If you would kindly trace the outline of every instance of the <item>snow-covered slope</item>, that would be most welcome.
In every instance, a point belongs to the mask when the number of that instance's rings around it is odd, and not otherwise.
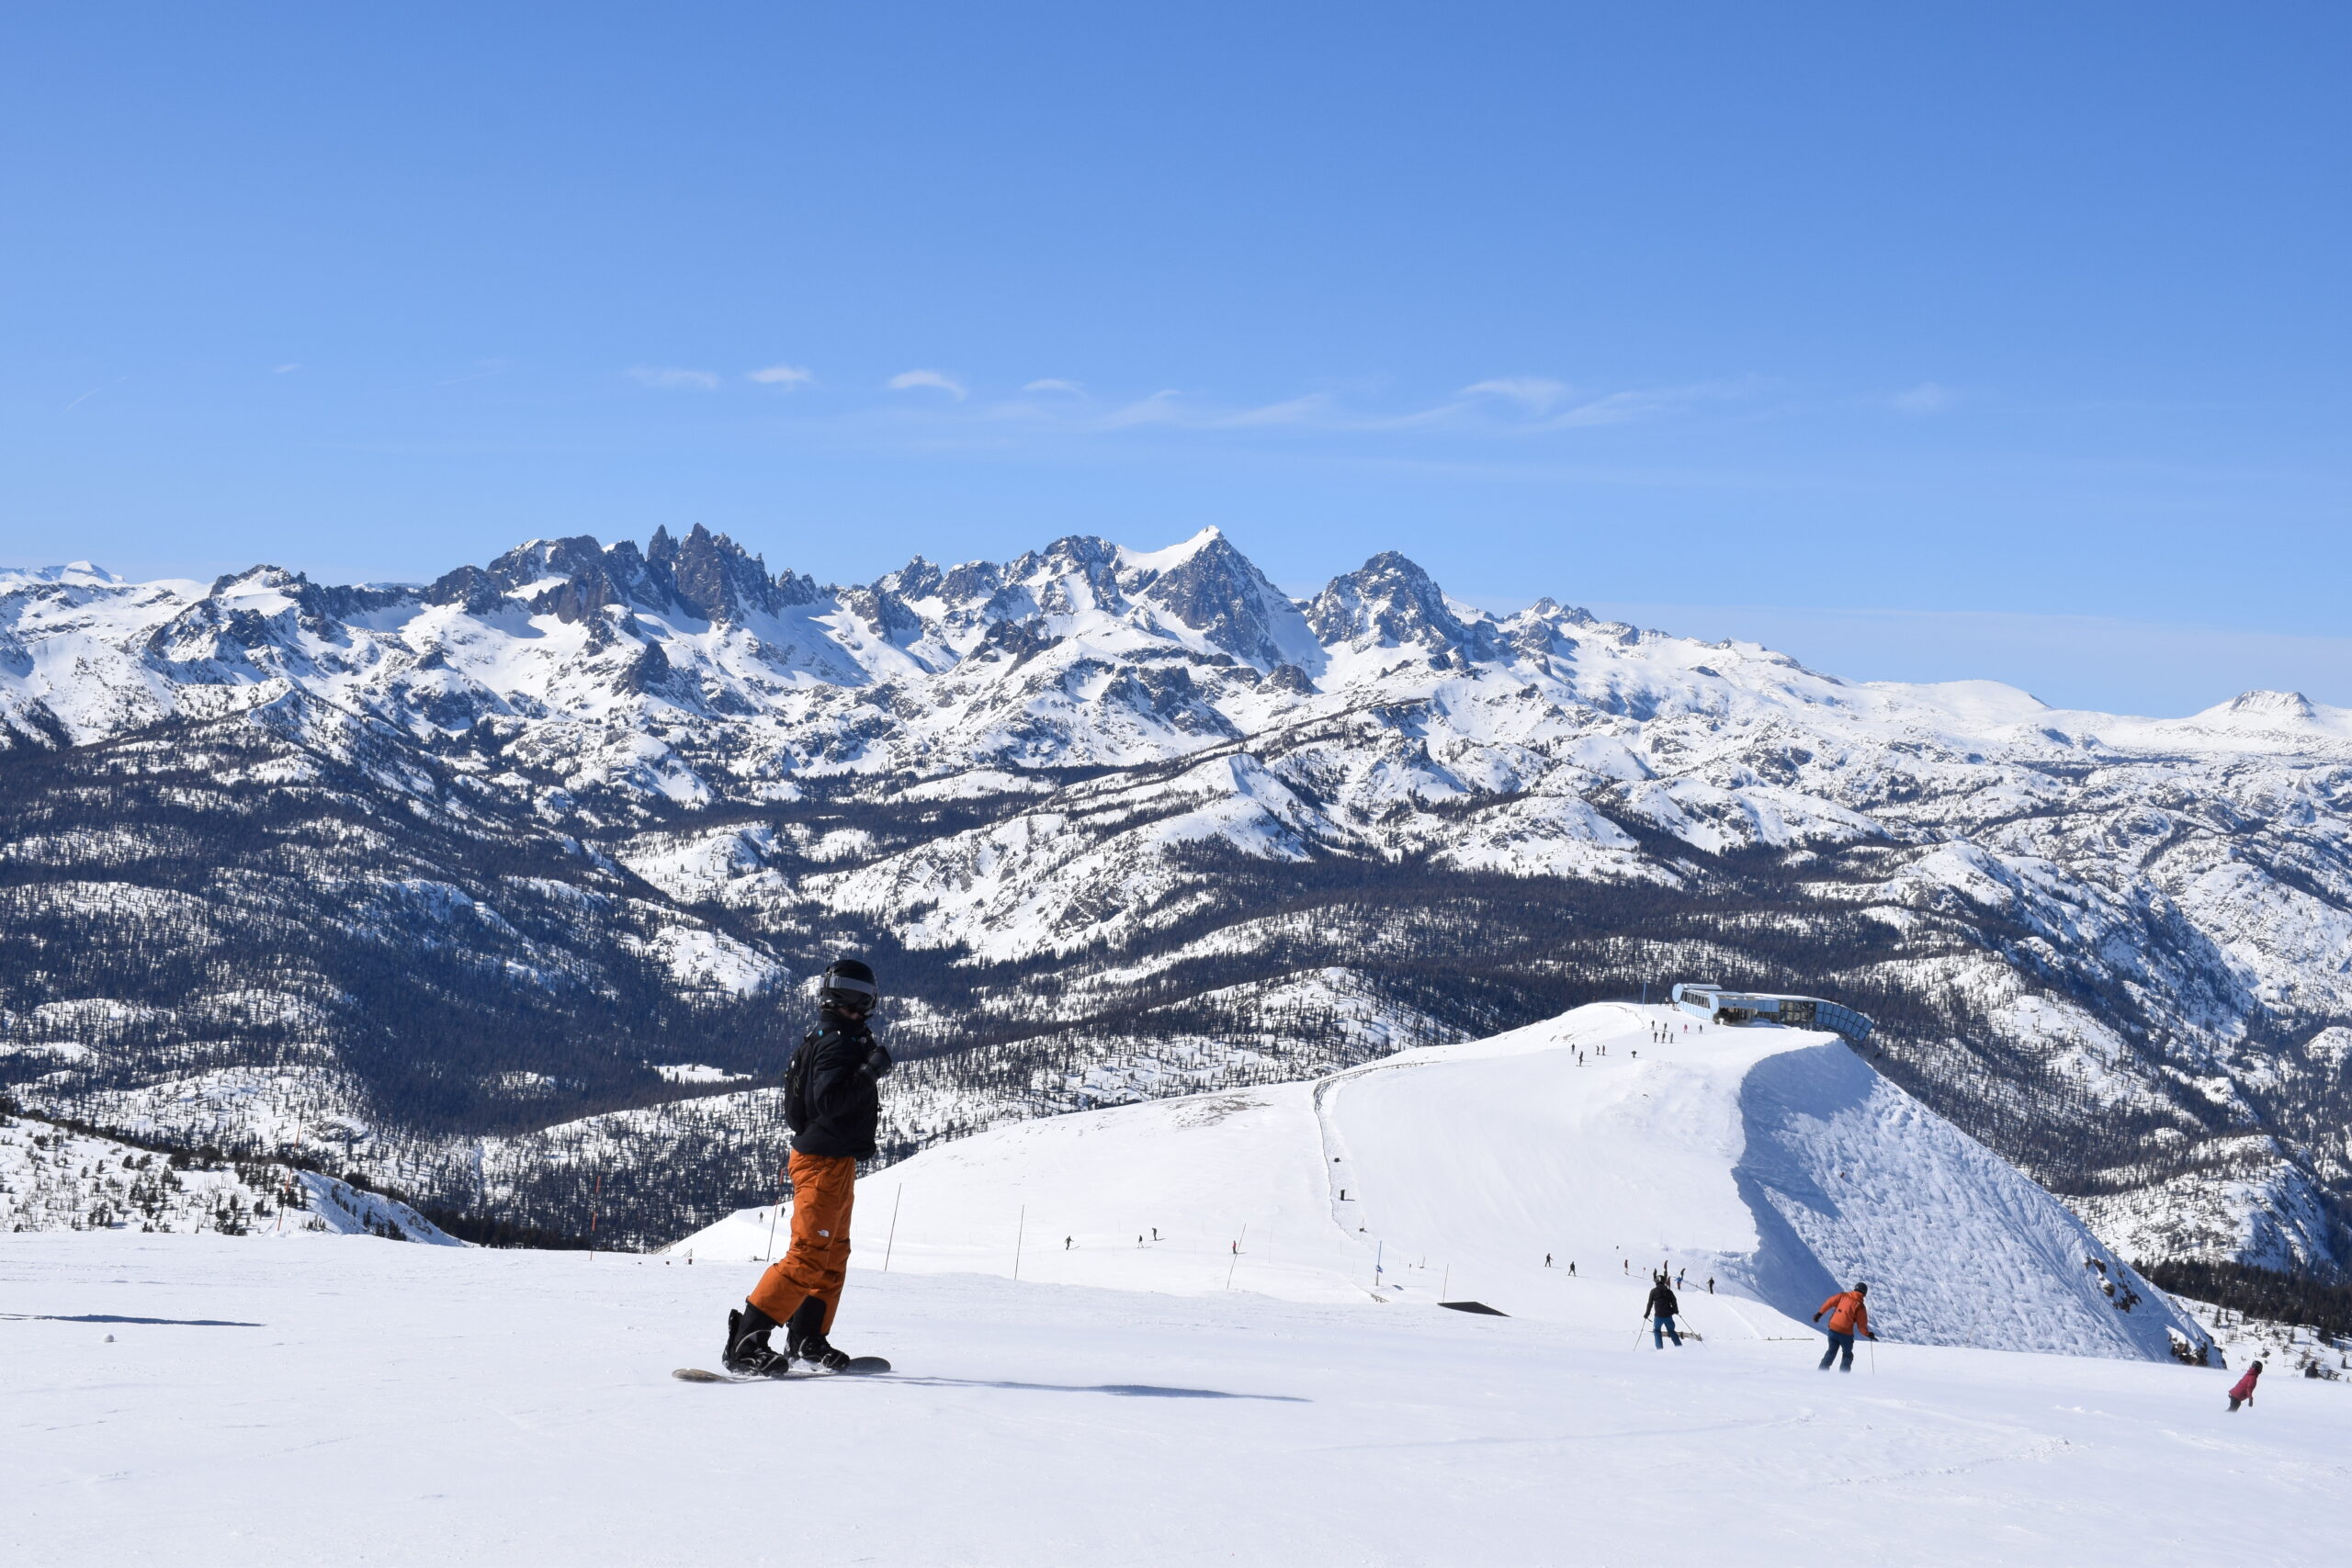
[[[322,1174],[269,1162],[241,1162],[146,1150],[34,1119],[0,1114],[0,1233],[95,1231],[248,1235],[360,1235],[447,1246],[463,1246],[404,1203]]]
[[[2087,1562],[2300,1566],[2339,1557],[2352,1385],[2270,1377],[2251,1411],[2225,1413],[2233,1371],[1884,1343],[1845,1377],[1814,1371],[1816,1345],[1715,1334],[1679,1352],[1633,1343],[1631,1310],[1609,1337],[1564,1323],[1223,1293],[1185,1297],[854,1268],[839,1330],[846,1347],[887,1353],[900,1370],[885,1379],[728,1387],[678,1382],[672,1368],[710,1364],[722,1314],[757,1278],[758,1264],[389,1246],[259,1247],[216,1237],[110,1234],[0,1236],[0,1449],[10,1561],[63,1568],[164,1561],[192,1568],[355,1562],[632,1568],[763,1562],[1004,1566],[1211,1562],[1315,1568],[1718,1561],[1761,1568],[1845,1562],[2077,1568]]]
[[[1005,1272],[1046,1281],[1198,1292],[1240,1288],[1304,1300],[1433,1303],[1443,1293],[1477,1299],[1508,1313],[1625,1330],[1657,1268],[1686,1277],[1683,1298],[1708,1327],[1753,1337],[1793,1333],[1830,1292],[1866,1278],[1882,1333],[1909,1342],[2164,1359],[2203,1334],[2046,1192],[1883,1077],[1835,1036],[1780,1029],[1703,1029],[1667,1009],[1603,1004],[1475,1043],[1421,1049],[1312,1082],[1173,1100],[1022,1123],[933,1148],[865,1180],[858,1256],[901,1270]],[[773,1247],[774,1212],[746,1211],[673,1245],[664,1255],[732,1261]]]
[[[1838,994],[1881,1017],[1889,1074],[2064,1194],[2127,1255],[2204,1252],[2327,1272],[2351,1258],[2352,716],[2291,693],[2255,693],[2177,720],[2061,711],[1997,683],[1857,684],[1748,642],[1707,643],[1610,622],[1550,600],[1500,617],[1453,600],[1417,564],[1387,552],[1292,601],[1214,528],[1157,551],[1075,536],[1005,562],[911,563],[865,585],[822,584],[700,529],[638,544],[541,538],[423,586],[328,586],[269,565],[203,583],[126,583],[87,564],[0,578],[0,1075],[28,1104],[266,1154],[282,1134],[319,1159],[355,1125],[379,1135],[344,1152],[390,1181],[582,1229],[591,1189],[488,1177],[508,1139],[605,1147],[639,1179],[678,1154],[666,1098],[773,1076],[800,1021],[763,1021],[771,1003],[845,946],[890,957],[896,1037],[920,1063],[920,1114],[894,1129],[894,1154],[950,1132],[1119,1098],[1298,1077],[1370,1059],[1390,1040],[1460,1039],[1687,977]],[[734,1203],[774,1153],[719,1139],[675,1190]],[[634,1179],[622,1223],[665,1233],[658,1183]],[[257,1074],[300,1090],[243,1094]]]

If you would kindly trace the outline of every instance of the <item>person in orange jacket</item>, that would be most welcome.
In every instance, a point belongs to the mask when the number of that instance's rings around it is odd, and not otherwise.
[[[1858,1282],[1851,1291],[1831,1295],[1813,1315],[1813,1321],[1818,1325],[1826,1313],[1830,1316],[1826,1330],[1829,1345],[1818,1365],[1818,1370],[1827,1370],[1842,1351],[1841,1371],[1851,1371],[1856,1334],[1875,1340],[1876,1335],[1870,1329],[1866,1303],[1867,1282]]]

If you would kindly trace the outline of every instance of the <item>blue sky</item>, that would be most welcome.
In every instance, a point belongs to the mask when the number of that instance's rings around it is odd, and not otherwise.
[[[855,581],[905,559],[1003,556],[1076,530],[1155,546],[1215,522],[1287,586],[1402,548],[1466,599],[1634,605],[1670,630],[1759,636],[1842,674],[1917,679],[1994,674],[2062,703],[2177,713],[2267,683],[2352,705],[2348,277],[2352,277],[2352,10],[2324,6],[876,5],[12,7],[0,36],[0,562],[91,558],[128,574],[209,574],[266,558],[340,580],[427,576],[538,534],[636,536],[703,521],[794,569]]]

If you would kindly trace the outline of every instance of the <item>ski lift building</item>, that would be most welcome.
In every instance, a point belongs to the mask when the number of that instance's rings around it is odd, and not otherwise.
[[[1871,1019],[1838,1003],[1816,998],[1730,991],[1713,985],[1677,984],[1670,994],[1674,1005],[1702,1021],[1734,1025],[1767,1024],[1836,1032],[1856,1045],[1865,1043],[1873,1027]]]

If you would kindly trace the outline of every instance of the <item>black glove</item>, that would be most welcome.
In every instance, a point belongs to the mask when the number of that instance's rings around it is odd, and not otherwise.
[[[876,1042],[869,1045],[866,1055],[866,1066],[876,1079],[888,1074],[894,1065],[890,1055],[883,1045]]]

